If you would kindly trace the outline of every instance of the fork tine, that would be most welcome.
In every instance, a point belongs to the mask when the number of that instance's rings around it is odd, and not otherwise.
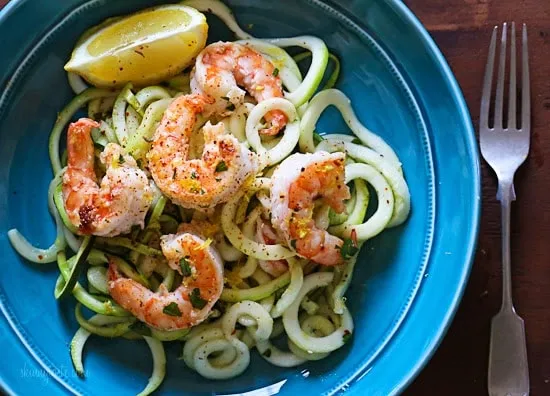
[[[501,45],[500,52],[498,74],[496,92],[496,97],[494,115],[494,128],[502,128],[503,110],[504,85],[505,73],[506,54],[507,32],[507,23],[505,22],[502,27]]]
[[[527,30],[526,25],[524,22],[522,32],[522,116],[521,129],[529,132],[530,126],[530,84],[528,54],[528,49]]]
[[[515,22],[512,22],[511,27],[511,51],[510,62],[509,85],[509,97],[508,116],[507,129],[517,129],[516,114],[516,102],[517,98],[516,85],[516,35]]]
[[[488,55],[483,85],[480,114],[480,126],[483,130],[489,127],[488,123],[492,84],[494,64],[495,53],[496,45],[496,41],[498,26],[494,26],[491,38]]]

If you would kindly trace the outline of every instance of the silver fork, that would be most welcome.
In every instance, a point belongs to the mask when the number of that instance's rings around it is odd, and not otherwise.
[[[483,87],[480,118],[480,132],[481,154],[498,176],[498,188],[497,199],[501,202],[502,252],[503,284],[501,310],[492,318],[488,378],[488,388],[490,396],[529,395],[529,376],[524,324],[522,318],[517,315],[512,302],[510,256],[510,215],[511,201],[516,199],[513,181],[514,175],[519,166],[524,162],[528,154],[530,142],[530,93],[527,36],[526,24],[522,30],[521,125],[519,129],[516,120],[516,39],[515,24],[512,22],[511,31],[508,118],[507,127],[503,127],[503,104],[507,47],[507,24],[503,23],[494,109],[494,125],[489,127],[489,114],[498,26],[494,27],[491,40]]]

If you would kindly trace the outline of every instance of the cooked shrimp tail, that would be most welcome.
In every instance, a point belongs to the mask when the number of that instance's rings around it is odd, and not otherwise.
[[[63,177],[63,195],[65,207],[70,221],[78,229],[81,234],[91,234],[103,236],[113,236],[129,232],[133,225],[139,225],[143,227],[146,213],[152,201],[153,195],[147,177],[143,171],[139,169],[133,157],[123,154],[122,148],[114,143],[109,143],[102,153],[100,159],[106,168],[106,173],[99,185],[94,168],[95,163],[94,146],[91,136],[92,129],[100,125],[96,122],[86,118],[82,118],[69,126],[67,137],[68,166]]]
[[[323,265],[335,265],[344,263],[340,250],[343,244],[342,240],[322,229],[317,228],[313,218],[314,200],[320,198],[336,212],[340,213],[345,210],[344,200],[349,199],[350,195],[349,189],[345,183],[344,166],[345,154],[338,153],[317,152],[313,154],[296,154],[292,155],[282,162],[272,176],[271,203],[273,226],[280,231],[300,255]]]
[[[186,328],[197,325],[206,319],[213,306],[220,297],[223,287],[223,263],[215,249],[198,236],[188,233],[164,235],[161,239],[161,247],[168,264],[179,272],[183,278],[182,283],[173,291],[169,291],[162,283],[157,292],[151,290],[134,280],[122,276],[115,262],[110,261],[108,273],[110,294],[115,301],[143,322],[160,330],[174,330]]]
[[[213,125],[208,122],[202,129],[205,143],[201,159],[189,159],[189,142],[195,126],[197,116],[209,102],[208,96],[193,94],[179,97],[169,106],[157,130],[148,156],[149,166],[152,176],[160,190],[174,202],[183,207],[204,210],[226,201],[239,189],[247,178],[255,174],[258,167],[257,157],[234,137],[226,132],[223,122]]]
[[[282,82],[273,64],[260,53],[248,46],[240,44],[227,42],[217,42],[206,47],[198,56],[191,84],[193,92],[207,94],[215,101],[212,110],[220,115],[229,115],[234,108],[243,103],[246,91],[258,102],[275,97],[283,97]],[[270,125],[260,131],[265,135],[276,135],[286,124],[288,120],[285,114],[279,110],[273,110],[265,115],[265,120]],[[245,90],[238,87],[243,86]]]

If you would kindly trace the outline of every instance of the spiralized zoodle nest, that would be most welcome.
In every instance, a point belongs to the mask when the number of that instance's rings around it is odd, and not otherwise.
[[[154,373],[142,394],[148,394],[158,387],[165,374],[165,357],[162,342],[185,341],[182,358],[187,366],[208,379],[227,379],[241,374],[249,365],[250,351],[255,347],[264,359],[277,366],[288,367],[323,358],[346,343],[353,333],[353,320],[347,308],[344,295],[350,283],[361,245],[387,228],[399,225],[406,220],[410,209],[409,191],[398,158],[390,146],[360,123],[345,93],[333,88],[339,74],[339,61],[319,38],[309,36],[262,40],[253,38],[239,28],[230,10],[216,0],[190,0],[186,5],[217,14],[236,34],[240,43],[251,47],[272,62],[285,90],[283,98],[273,98],[254,103],[248,100],[220,121],[241,144],[257,154],[260,159],[257,175],[247,180],[229,200],[208,211],[191,210],[176,206],[157,189],[143,230],[135,228],[128,235],[105,238],[81,237],[68,218],[64,207],[61,183],[67,158],[59,152],[60,136],[77,111],[87,106],[89,117],[99,121],[99,128],[92,133],[97,157],[108,143],[120,143],[148,175],[146,156],[159,121],[174,98],[190,93],[189,74],[182,74],[160,85],[134,89],[130,84],[118,92],[95,88],[78,89],[77,96],[61,111],[51,134],[49,147],[54,176],[48,192],[48,204],[57,226],[57,239],[49,249],[34,248],[16,229],[9,232],[11,242],[21,255],[37,263],[58,262],[60,273],[56,286],[56,296],[71,294],[77,299],[76,317],[80,326],[71,343],[71,354],[76,372],[83,376],[82,352],[86,339],[92,334],[112,338],[145,339],[152,351],[155,364]],[[350,186],[351,198],[345,202],[346,212],[336,213],[325,205],[316,204],[313,216],[316,224],[344,241],[341,249],[344,265],[322,266],[298,255],[294,243],[283,238],[268,241],[257,231],[270,225],[272,176],[278,164],[294,153],[341,152],[346,154],[345,183]],[[173,331],[163,331],[139,321],[110,297],[107,265],[113,261],[124,276],[151,290],[173,291],[183,282],[182,274],[168,265],[160,248],[160,236],[178,232],[178,226],[204,236],[203,249],[215,249],[224,263],[223,290],[207,319],[198,325]],[[328,106],[336,106],[354,135],[321,135],[315,132],[318,119]],[[275,137],[261,136],[265,114],[274,110],[284,112],[288,122],[283,132]],[[200,128],[196,128],[190,143],[193,155],[201,152]],[[75,279],[83,261],[87,262],[87,288]],[[272,338],[287,337],[288,351],[273,346]],[[311,64],[304,77],[296,62],[310,57]],[[367,218],[371,192],[376,193],[378,205]],[[285,51],[286,47],[300,47],[306,51],[293,58]],[[330,58],[333,64],[325,86],[320,87],[328,68]],[[269,273],[269,262],[278,261],[278,272]],[[81,310],[82,305],[96,315],[86,319]],[[67,250],[78,253],[67,259]],[[74,88],[79,79],[70,76]],[[208,120],[199,117],[199,127]]]

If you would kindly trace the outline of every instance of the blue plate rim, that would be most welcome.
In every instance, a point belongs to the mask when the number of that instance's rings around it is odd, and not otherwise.
[[[457,106],[464,129],[463,133],[471,159],[469,165],[475,180],[473,181],[474,193],[473,208],[470,219],[471,228],[469,240],[466,249],[466,257],[467,261],[463,267],[452,300],[432,340],[417,361],[394,387],[392,394],[399,394],[414,380],[429,361],[442,341],[451,324],[463,295],[473,265],[479,232],[481,207],[480,197],[481,185],[480,157],[476,138],[471,118],[462,92],[457,81],[440,49],[415,14],[400,0],[386,0],[387,4],[407,23],[411,24],[418,34],[420,40],[425,44],[427,51],[441,70]],[[0,24],[4,22],[25,0],[12,0],[0,10]],[[4,380],[0,375],[0,386],[9,393],[14,393]],[[67,16],[65,12],[49,26],[55,25]],[[38,39],[31,43],[31,48],[37,44]],[[15,63],[20,64],[24,56]],[[7,76],[8,84],[11,76]],[[31,355],[29,348],[25,348]]]
[[[464,133],[472,161],[471,166],[475,179],[473,183],[474,189],[473,212],[470,219],[472,227],[467,247],[467,262],[463,269],[451,304],[447,310],[446,314],[430,344],[425,349],[416,364],[412,366],[408,373],[395,388],[393,394],[399,394],[416,378],[432,357],[438,348],[446,334],[456,313],[466,287],[475,257],[478,240],[481,216],[481,173],[480,160],[477,140],[469,111],[461,89],[444,56],[432,37],[414,13],[400,0],[387,0],[388,4],[398,13],[410,22],[418,33],[420,38],[426,45],[440,67],[449,85],[451,91],[457,103],[462,121],[465,128]]]

